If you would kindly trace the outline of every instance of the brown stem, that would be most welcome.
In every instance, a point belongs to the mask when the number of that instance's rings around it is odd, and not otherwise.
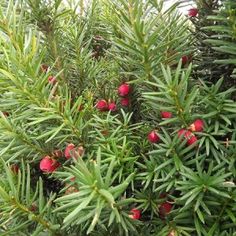
[[[40,216],[35,214],[31,211],[25,206],[16,201],[14,197],[11,198],[11,203],[17,208],[23,212],[27,214],[32,214],[32,220],[40,224],[46,228],[50,231],[53,232],[52,228],[51,230],[51,225],[41,217]]]

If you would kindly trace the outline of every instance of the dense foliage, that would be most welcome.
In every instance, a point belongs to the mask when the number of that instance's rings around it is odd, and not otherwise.
[[[235,64],[236,6],[234,1],[196,0],[197,8],[191,8],[186,17],[178,12],[183,0],[166,9],[164,1],[154,0],[145,1],[135,0],[94,0],[86,7],[83,1],[55,1],[37,0],[5,0],[0,2],[0,197],[0,235],[39,236],[113,235],[198,236],[234,236],[236,231],[236,141]]]

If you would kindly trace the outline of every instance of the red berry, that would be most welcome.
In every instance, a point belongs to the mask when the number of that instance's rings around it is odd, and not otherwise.
[[[45,156],[40,162],[40,169],[44,172],[50,173],[55,171],[60,165],[60,163],[53,159],[49,156]]]
[[[162,113],[161,111],[161,116],[163,119],[170,118],[172,117],[172,113],[170,112],[163,111]]]
[[[182,65],[186,65],[184,64],[188,63],[189,59],[189,57],[185,55],[184,56],[183,55],[181,59],[182,61]]]
[[[72,152],[75,148],[75,145],[72,143],[71,143],[67,145],[65,149],[64,154],[67,160],[68,159],[72,157]]]
[[[115,111],[116,109],[116,104],[113,102],[112,102],[108,104],[108,110],[111,111]]]
[[[141,211],[135,208],[134,208],[129,212],[132,214],[129,214],[129,217],[135,220],[139,220],[141,217]]]
[[[73,157],[77,158],[83,156],[83,155],[85,151],[83,146],[81,146],[75,147],[75,145],[71,143],[69,144],[68,144],[65,150],[64,154],[67,160],[68,159],[69,159]]]
[[[182,129],[178,131],[178,136],[179,138],[183,138],[183,137],[187,140],[187,144],[190,145],[194,144],[197,140],[196,136],[191,132],[185,129]]]
[[[165,217],[166,215],[170,213],[173,206],[172,204],[168,202],[166,202],[162,203],[159,207],[159,213],[161,217]]]
[[[193,134],[188,138],[187,143],[189,146],[194,144],[198,141],[197,137]]]
[[[152,143],[157,143],[160,139],[158,135],[154,129],[153,131],[151,131],[148,135],[148,140]]]
[[[187,139],[191,137],[193,134],[189,131],[185,129],[182,129],[178,131],[178,136],[180,137],[184,136],[183,137]]]
[[[189,129],[194,132],[196,131],[197,132],[202,132],[204,127],[204,123],[203,120],[199,119],[196,120],[190,125]]]
[[[198,13],[198,9],[196,8],[191,8],[193,9],[189,9],[188,12],[188,16],[191,17],[196,17]]]
[[[129,84],[125,83],[123,83],[123,84],[119,86],[118,91],[119,96],[123,97],[128,95],[130,92],[130,88]]]
[[[126,106],[125,107],[129,106],[130,100],[129,102],[129,98],[122,98],[120,102],[122,106]]]
[[[108,109],[108,105],[106,101],[104,100],[99,100],[96,105],[96,108],[101,111],[107,111]]]
[[[185,137],[186,132],[190,132],[184,129],[182,129],[178,131],[178,137],[180,138]]]
[[[48,79],[49,84],[50,84],[54,85],[57,81],[55,77],[53,76],[49,76]]]

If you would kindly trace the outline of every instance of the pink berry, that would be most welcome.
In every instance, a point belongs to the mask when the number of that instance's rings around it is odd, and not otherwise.
[[[106,101],[107,100],[101,99],[103,100],[99,100],[96,105],[96,108],[101,111],[107,111],[108,109],[108,105]]]
[[[128,95],[130,92],[130,88],[129,84],[125,83],[123,83],[123,84],[119,86],[118,91],[119,96],[123,97]]]
[[[45,156],[40,162],[40,169],[44,172],[51,173],[55,171],[60,165],[60,163],[55,160],[54,160],[49,156]]]
[[[116,104],[113,102],[112,102],[108,104],[108,110],[111,111],[115,111],[116,109]]]
[[[193,9],[189,9],[188,12],[188,16],[191,17],[196,17],[198,13],[198,9],[196,8],[191,8]]]
[[[183,137],[187,140],[187,144],[190,145],[195,144],[193,143],[197,142],[197,139],[195,135],[191,132],[185,129],[182,129],[178,131],[178,136],[179,138],[183,138]]]
[[[67,145],[65,149],[64,154],[67,160],[68,159],[72,157],[72,152],[75,148],[75,145],[72,143],[71,143]]]
[[[122,98],[120,102],[122,106],[128,107],[130,102],[129,99],[130,98]]]
[[[172,113],[170,112],[165,111],[161,112],[161,117],[164,119],[171,118],[172,117]]]
[[[135,220],[139,220],[141,217],[141,211],[135,208],[133,208],[130,212],[129,217]]]
[[[198,141],[197,137],[193,134],[188,138],[187,143],[189,146],[194,144]]]
[[[157,143],[160,139],[160,138],[154,129],[153,131],[151,131],[148,135],[148,140],[152,143]]]
[[[190,126],[189,129],[194,132],[202,132],[204,128],[204,121],[200,119],[195,120]]]
[[[183,66],[184,65],[188,63],[189,59],[189,57],[185,55],[184,56],[183,55],[181,59],[182,61]]]
[[[189,131],[185,129],[182,129],[178,131],[178,137],[181,138],[186,136],[186,132],[190,132]]]

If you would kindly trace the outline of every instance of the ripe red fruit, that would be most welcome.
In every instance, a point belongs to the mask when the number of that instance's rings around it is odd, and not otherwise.
[[[185,55],[184,56],[183,55],[181,59],[182,61],[182,65],[186,65],[184,64],[188,63],[189,59],[189,57]]]
[[[204,128],[204,124],[203,120],[199,119],[195,120],[190,126],[189,129],[194,132],[196,131],[197,132],[202,132]]]
[[[170,118],[172,117],[172,113],[170,112],[162,111],[161,114],[161,116],[163,119]]]
[[[195,144],[193,143],[197,142],[197,139],[195,135],[191,132],[185,129],[182,129],[178,131],[178,136],[179,138],[183,138],[183,137],[187,140],[187,144],[190,145]]]
[[[108,110],[111,111],[115,111],[116,109],[116,104],[113,102],[112,102],[108,104]]]
[[[108,106],[107,102],[103,99],[104,100],[99,100],[96,105],[96,108],[101,111],[107,111],[108,110]]]
[[[129,98],[122,98],[120,102],[122,106],[126,106],[125,107],[129,106],[130,100],[129,102]]]
[[[40,162],[40,169],[44,172],[51,173],[55,171],[60,165],[60,163],[53,159],[49,156],[45,156]]]
[[[182,129],[178,131],[178,137],[180,138],[185,137],[187,132],[190,132],[188,130]]]
[[[191,17],[196,17],[198,13],[198,9],[196,8],[191,8],[193,9],[189,9],[188,12],[188,16]]]
[[[193,134],[188,138],[187,143],[189,146],[194,144],[198,141],[197,137]]]
[[[133,208],[130,212],[129,217],[135,220],[139,220],[141,217],[141,211],[135,208]]]
[[[50,84],[54,85],[57,81],[55,77],[53,76],[49,76],[48,79],[49,84]]]
[[[64,150],[64,154],[67,160],[68,159],[69,159],[73,157],[77,158],[83,156],[83,155],[85,151],[83,146],[79,146],[77,147],[72,143],[71,143],[67,145],[65,151]]]
[[[152,143],[157,143],[160,139],[160,138],[154,129],[153,131],[151,131],[148,135],[148,140]]]
[[[123,84],[119,86],[118,91],[119,96],[123,97],[128,95],[130,91],[130,87],[129,84],[125,83],[123,83]]]
[[[71,143],[67,145],[65,149],[64,154],[67,160],[68,159],[72,157],[72,150],[76,149],[75,148],[75,145],[72,143]]]
[[[168,202],[166,202],[162,203],[159,207],[159,213],[161,217],[165,217],[166,215],[170,213],[173,206],[172,204]]]

